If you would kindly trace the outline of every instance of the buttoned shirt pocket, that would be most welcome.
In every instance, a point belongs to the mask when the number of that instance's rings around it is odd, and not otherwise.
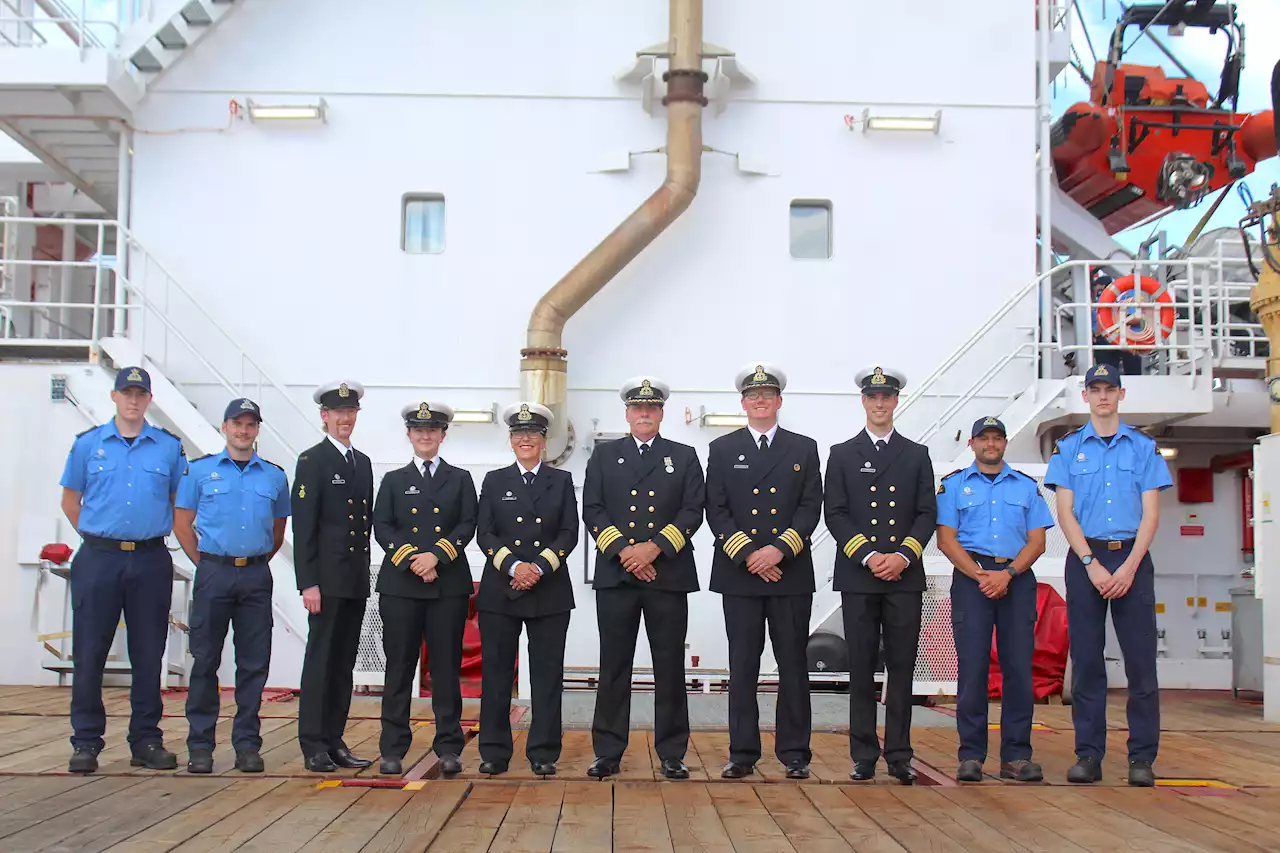
[[[269,481],[259,481],[253,486],[251,498],[253,515],[256,520],[271,523],[274,518],[274,505],[279,496],[280,485]]]
[[[1003,515],[1000,519],[1000,523],[1019,537],[1019,547],[1026,542],[1027,518],[1031,499],[1038,496],[1019,490],[1005,490],[1002,496],[1002,508]]]
[[[227,480],[207,478],[199,484],[199,506],[198,511],[199,519],[203,526],[207,526],[210,522],[217,523],[225,521],[232,506],[231,488]]]
[[[109,480],[116,470],[117,464],[115,460],[101,457],[94,457],[89,460],[86,467],[88,476],[91,482],[95,482],[100,485]]]
[[[153,495],[166,497],[169,495],[171,466],[163,461],[148,461],[143,463],[144,479],[148,493]]]

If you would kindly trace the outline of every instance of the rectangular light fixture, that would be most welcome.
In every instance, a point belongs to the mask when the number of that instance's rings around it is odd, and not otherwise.
[[[931,116],[871,116],[869,109],[863,111],[863,132],[881,131],[900,132],[927,132],[936,134],[940,131],[941,111],[937,111]]]
[[[275,105],[261,104],[248,98],[247,105],[250,121],[261,121],[279,120],[290,121],[316,121],[325,122],[327,118],[327,102],[321,97],[316,103],[310,104]]]
[[[454,414],[453,423],[496,423],[496,403],[489,408],[485,409],[463,409],[455,410]]]
[[[747,425],[748,421],[746,413],[709,413],[703,408],[700,413],[699,422],[701,427],[716,427],[739,428]]]
[[[1178,448],[1174,447],[1159,447],[1158,451],[1163,458],[1167,460],[1173,460],[1177,458],[1179,454]]]

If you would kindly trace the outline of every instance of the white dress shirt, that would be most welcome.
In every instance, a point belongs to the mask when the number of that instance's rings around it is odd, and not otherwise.
[[[761,435],[767,437],[769,447],[773,446],[776,434],[778,430],[778,425],[776,422],[773,427],[766,432],[762,433],[758,431],[749,425],[747,427],[751,434],[754,444],[759,447]]]
[[[435,471],[439,469],[440,460],[439,456],[433,457],[429,460],[425,460],[415,455],[413,462],[420,475],[424,475],[424,467],[429,467],[429,475],[433,476]]]
[[[337,439],[330,434],[326,434],[326,436],[339,453],[345,457],[348,451],[353,449],[351,447],[344,445]],[[351,458],[354,460],[354,453]]]

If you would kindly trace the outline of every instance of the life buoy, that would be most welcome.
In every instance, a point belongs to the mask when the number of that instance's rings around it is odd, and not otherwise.
[[[1149,350],[1172,335],[1175,319],[1172,297],[1167,290],[1155,295],[1163,287],[1155,279],[1144,276],[1125,275],[1106,286],[1099,298],[1098,316],[1101,334],[1112,344],[1121,345],[1121,327],[1127,325],[1124,336],[1124,347],[1134,350]]]

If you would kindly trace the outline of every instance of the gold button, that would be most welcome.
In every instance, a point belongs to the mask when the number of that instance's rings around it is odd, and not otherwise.
[[[433,510],[434,513],[439,513],[440,511],[441,510],[437,507],[434,507]]]
[[[534,544],[535,547],[539,547],[540,545],[540,541],[535,540],[533,544]]]
[[[629,526],[630,528],[634,528],[636,526],[635,522],[629,522]]]
[[[633,545],[637,542],[636,541],[635,539],[629,539],[629,544]]]
[[[896,543],[897,539],[896,536],[891,536],[890,539],[891,543]]]
[[[435,532],[438,533],[442,532],[442,531],[441,527],[437,526],[436,528],[435,526]]]
[[[349,531],[349,535],[353,536],[355,535],[355,531],[353,530],[351,531]]]
[[[631,505],[629,508],[630,511],[633,512],[637,511],[637,507],[635,505]]]
[[[758,495],[759,494],[759,490],[760,489],[756,488],[752,490],[754,495]]]
[[[654,523],[651,522],[647,524],[649,529],[653,529],[654,527]]]
[[[350,505],[354,503],[353,499],[348,499],[348,504]]]
[[[896,490],[896,486],[892,485],[888,488],[890,492],[895,492]]]
[[[518,539],[514,541],[514,545],[516,546],[520,546],[521,544],[521,540],[518,540]]]
[[[876,519],[872,519],[871,522],[872,525],[874,525],[878,524],[878,520]]]
[[[411,509],[411,514],[417,514],[419,510],[415,507]]]
[[[894,519],[890,519],[889,522],[890,525],[892,525],[896,524],[896,520]]]
[[[752,529],[751,531],[752,535],[758,534],[756,533],[758,532],[756,529]]]
[[[896,506],[896,502],[894,501],[890,501],[889,503],[889,507],[891,507],[891,508]]]
[[[777,514],[777,509],[775,508],[771,508],[770,512],[773,516]]]
[[[522,523],[523,521],[523,517],[519,516],[516,519],[517,523]]]
[[[870,541],[873,542],[873,543],[877,541],[877,537],[873,536],[871,538],[870,536]]]
[[[870,504],[871,508],[877,508],[878,504],[874,501],[873,500]]]
[[[770,489],[770,493],[776,493],[777,491],[776,487],[771,487]]]
[[[535,518],[535,523],[541,524],[542,523],[542,519],[540,518]]]
[[[651,513],[655,512],[655,507],[651,506],[647,510]]]
[[[650,490],[648,493],[648,494],[650,497],[654,497],[655,495],[655,491]]]
[[[349,520],[354,520],[354,515],[349,515]]]
[[[368,518],[366,514],[365,516],[362,516],[362,520],[367,522]]]
[[[362,502],[365,505],[369,504],[367,499],[363,499]]]
[[[871,492],[875,492],[877,489],[877,487],[873,485],[869,487]]]
[[[758,510],[753,508],[751,511],[752,516],[753,515],[757,515],[758,514]]]
[[[418,534],[419,530],[417,527],[413,527],[412,530],[412,532],[416,534],[417,532]]]
[[[631,493],[632,496],[635,496],[639,493],[635,490],[632,490]]]
[[[354,552],[354,547],[350,547],[349,550],[350,552]]]
[[[772,531],[772,533],[776,535],[778,533],[778,529],[777,528],[773,528]]]

